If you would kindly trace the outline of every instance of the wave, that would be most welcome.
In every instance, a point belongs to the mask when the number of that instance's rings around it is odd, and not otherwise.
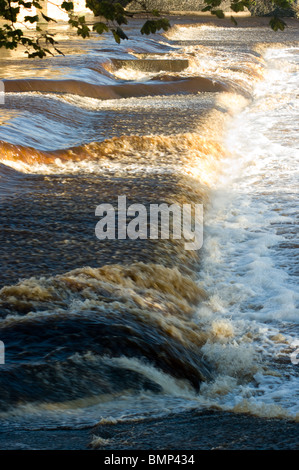
[[[134,83],[111,85],[100,85],[92,84],[78,80],[43,80],[37,79],[15,80],[4,80],[5,93],[15,92],[13,93],[30,92],[55,93],[65,93],[94,98],[103,100],[136,97],[162,95],[184,93],[215,92],[230,91],[231,87],[223,81],[201,77],[196,77],[186,78],[182,77],[166,83]]]
[[[125,68],[143,72],[167,72],[174,73],[180,72],[188,68],[189,64],[189,59],[184,59],[172,58],[171,56],[166,58],[138,58],[138,60],[130,59],[111,59],[111,62],[114,68],[117,69]],[[107,67],[107,64],[104,65]]]
[[[130,265],[113,265],[96,268],[87,267],[74,270],[63,275],[47,278],[30,278],[12,286],[6,286],[0,290],[1,337],[7,346],[7,363],[0,376],[1,402],[5,404],[26,401],[63,401],[88,395],[120,391],[125,388],[139,389],[144,387],[146,381],[140,370],[128,372],[124,367],[117,367],[110,358],[122,357],[124,350],[127,357],[140,359],[175,378],[184,379],[197,389],[203,380],[209,380],[212,375],[200,351],[207,335],[192,320],[192,312],[200,299],[205,298],[205,293],[190,276],[180,273],[177,268],[170,269],[158,264],[134,263]],[[74,354],[87,355],[90,351],[98,357],[97,361],[86,361],[78,364],[73,358]],[[147,379],[147,387],[157,392],[157,387]],[[54,388],[49,386],[49,382],[56,383]],[[29,359],[34,354],[34,363]]]
[[[7,142],[0,140],[0,161],[6,165],[12,166],[19,171],[30,172],[61,172],[65,171],[75,172],[79,169],[84,170],[82,166],[77,168],[76,164],[68,167],[67,163],[94,162],[99,170],[113,164],[126,165],[128,170],[133,166],[137,168],[154,168],[163,171],[167,169],[197,177],[205,183],[217,176],[216,164],[228,154],[222,144],[223,137],[226,127],[234,114],[248,104],[248,100],[236,93],[220,93],[211,103],[210,99],[204,100],[197,115],[197,121],[193,122],[194,132],[189,132],[167,135],[163,134],[153,135],[125,135],[109,138],[101,142],[93,142],[77,146],[54,150],[41,150],[36,148]],[[179,100],[174,102],[166,103],[166,110],[169,106],[177,108],[179,113],[184,103]],[[139,105],[142,109],[150,104],[143,100]],[[117,100],[111,100],[108,105],[114,107]],[[139,103],[130,104],[134,110]],[[214,108],[210,109],[213,102]],[[92,171],[96,170],[93,165]]]
[[[183,80],[198,79],[199,77],[221,83],[226,85],[230,91],[234,91],[248,98],[252,97],[253,87],[263,76],[265,71],[265,64],[261,55],[259,54],[257,46],[253,47],[247,51],[239,51],[237,55],[232,54],[230,50],[224,49],[220,46],[216,47],[209,47],[191,43],[183,46],[177,51],[166,54],[135,54],[136,59],[113,59],[105,64],[106,70],[118,80],[129,82],[134,81],[140,83],[155,81],[164,82],[179,82]],[[207,91],[206,87],[200,91]]]
[[[35,172],[45,174],[52,173],[85,171],[89,172],[110,170],[117,165],[119,169],[128,172],[146,168],[152,171],[171,171],[198,178],[201,182],[206,184],[216,177],[217,162],[226,155],[216,135],[224,125],[225,119],[221,119],[218,126],[214,125],[214,136],[209,137],[208,128],[205,135],[200,135],[196,133],[189,133],[172,136],[155,135],[143,136],[127,136],[117,137],[100,142],[96,142],[66,149],[50,151],[44,151],[32,148],[0,141],[1,162],[25,173]],[[222,112],[211,113],[215,117],[220,117]],[[205,119],[205,123],[211,116]]]

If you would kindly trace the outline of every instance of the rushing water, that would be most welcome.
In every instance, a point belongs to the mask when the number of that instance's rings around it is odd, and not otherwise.
[[[4,426],[22,428],[85,427],[103,420],[134,419],[193,408],[214,407],[262,416],[298,419],[298,365],[291,363],[291,355],[298,346],[298,246],[296,223],[299,97],[297,91],[299,72],[298,30],[294,22],[279,46],[275,34],[266,28],[229,28],[210,25],[174,27],[169,33],[121,45],[117,51],[109,38],[99,42],[94,38],[77,44],[73,38],[64,45],[70,56],[30,62],[23,58],[2,60],[2,75],[6,80],[5,104],[0,107],[1,280],[0,303],[0,338],[5,344],[6,365],[0,365],[0,406]],[[186,251],[181,240],[97,240],[94,231],[96,206],[103,202],[115,203],[120,195],[126,195],[129,203],[204,203],[204,247],[198,252]]]

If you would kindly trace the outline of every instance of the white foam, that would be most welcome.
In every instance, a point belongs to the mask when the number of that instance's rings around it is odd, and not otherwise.
[[[295,416],[299,411],[296,395],[298,396],[298,366],[292,365],[290,354],[297,343],[299,291],[295,278],[296,259],[294,231],[297,193],[298,139],[292,133],[299,116],[299,100],[296,92],[299,75],[299,57],[292,51],[281,49],[268,53],[269,71],[265,81],[256,87],[253,103],[238,115],[230,125],[225,144],[232,155],[224,163],[222,176],[216,185],[211,206],[206,218],[204,249],[204,258],[200,275],[200,285],[210,293],[210,299],[198,308],[197,321],[210,328],[217,319],[228,320],[235,335],[207,343],[204,349],[207,359],[218,369],[219,377],[241,378],[248,372],[249,380],[238,384],[218,402],[229,409],[241,410],[267,416]],[[289,67],[273,68],[282,61],[291,63]],[[274,131],[283,124],[283,132]],[[285,109],[290,100],[292,105]]]

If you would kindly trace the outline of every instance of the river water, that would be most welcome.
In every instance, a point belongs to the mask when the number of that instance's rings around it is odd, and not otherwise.
[[[97,423],[144,419],[192,409],[215,409],[249,413],[256,416],[298,420],[298,369],[296,351],[298,347],[298,241],[296,228],[299,100],[298,93],[299,55],[297,22],[291,22],[285,33],[274,33],[264,26],[236,27],[209,22],[183,25],[181,20],[169,32],[146,38],[137,35],[137,22],[129,31],[131,39],[117,47],[109,37],[79,40],[66,29],[60,32],[61,47],[68,55],[29,62],[25,57],[1,57],[1,75],[5,82],[5,103],[0,106],[0,186],[1,222],[0,339],[5,345],[5,364],[0,366],[0,404],[3,429],[24,429],[83,428]],[[127,196],[127,204],[204,204],[204,246],[198,251],[185,250],[183,240],[140,239],[98,240],[95,235],[95,209],[101,202],[116,205],[118,196]]]

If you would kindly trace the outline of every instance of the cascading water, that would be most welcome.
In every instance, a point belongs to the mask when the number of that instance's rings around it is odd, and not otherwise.
[[[209,24],[198,26],[177,26],[164,35],[138,41],[115,52],[107,38],[107,47],[102,54],[93,38],[86,42],[85,54],[75,55],[61,67],[55,58],[47,60],[45,74],[38,66],[24,82],[24,65],[14,61],[13,74],[4,69],[8,92],[0,117],[0,150],[1,242],[0,338],[6,345],[6,362],[0,375],[2,428],[50,429],[67,425],[74,430],[105,421],[139,420],[185,410],[219,409],[265,417],[297,419],[298,366],[290,358],[298,346],[297,333],[298,291],[296,280],[298,265],[296,238],[296,177],[298,146],[298,98],[296,94],[299,70],[298,47],[271,47],[277,37],[266,28],[216,27]],[[131,203],[204,204],[204,246],[198,253],[185,251],[181,240],[97,240],[94,234],[96,205],[113,202],[124,194]],[[294,26],[286,34],[287,40],[297,40],[297,30]]]

